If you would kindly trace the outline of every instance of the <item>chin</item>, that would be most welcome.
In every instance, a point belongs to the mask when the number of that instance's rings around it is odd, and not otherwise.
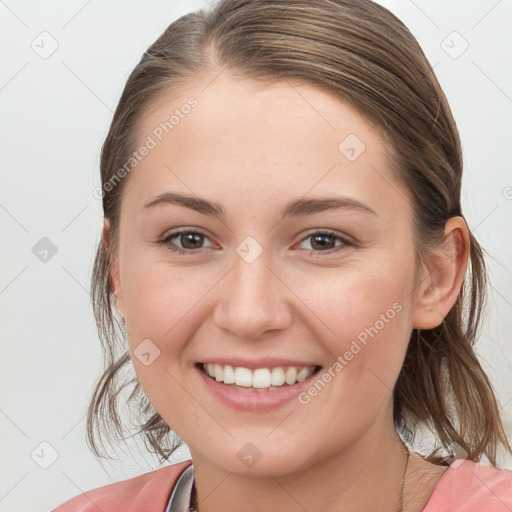
[[[243,441],[230,440],[229,444],[224,444],[219,450],[206,446],[206,456],[190,447],[190,449],[194,463],[204,461],[227,473],[231,473],[243,476],[260,477],[280,477],[292,474],[304,470],[320,461],[323,457],[318,453],[308,453],[305,449],[305,443],[299,441],[284,447],[280,441],[274,442],[269,439],[264,439],[260,436],[254,437],[252,442],[249,436],[245,436]],[[313,448],[309,445],[309,451]]]

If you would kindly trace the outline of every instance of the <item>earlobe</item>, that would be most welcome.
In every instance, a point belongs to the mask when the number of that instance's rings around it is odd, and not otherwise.
[[[105,218],[102,233],[102,242],[107,252],[109,259],[109,276],[110,286],[115,298],[115,306],[117,310],[124,319],[124,299],[120,280],[118,259],[112,252],[112,245],[110,239],[110,224],[109,219]]]
[[[440,325],[456,301],[461,289],[469,257],[469,233],[466,223],[461,216],[449,218],[445,226],[444,237],[440,247],[436,248],[426,263],[426,270],[418,287],[416,298],[416,303],[413,318],[413,329],[431,329]]]

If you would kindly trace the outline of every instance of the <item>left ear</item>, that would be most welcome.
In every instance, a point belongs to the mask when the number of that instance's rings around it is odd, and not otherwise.
[[[412,327],[416,329],[431,329],[440,325],[454,304],[459,294],[463,282],[469,255],[469,232],[465,220],[459,216],[451,218],[446,222],[443,239],[439,247],[434,249],[433,253],[427,257],[426,268],[416,294],[416,303],[412,323]]]

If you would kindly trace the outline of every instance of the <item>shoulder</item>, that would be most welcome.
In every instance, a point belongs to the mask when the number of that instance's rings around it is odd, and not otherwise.
[[[51,512],[96,512],[100,510],[104,512],[117,512],[121,510],[125,512],[143,512],[163,510],[178,478],[185,469],[192,464],[191,459],[183,462],[164,467],[144,474],[137,477],[106,485],[83,493],[62,504]]]
[[[423,512],[443,512],[447,510],[465,512],[510,512],[512,508],[512,471],[479,464],[469,460],[465,460],[460,463],[455,463],[444,472]]]

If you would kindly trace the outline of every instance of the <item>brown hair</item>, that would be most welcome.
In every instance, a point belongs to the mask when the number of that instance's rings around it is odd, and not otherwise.
[[[146,52],[129,77],[101,152],[101,173],[104,215],[110,222],[110,244],[98,244],[91,285],[94,312],[105,357],[105,370],[97,383],[89,406],[87,422],[88,441],[96,456],[102,456],[95,440],[105,434],[111,439],[124,435],[118,403],[135,406],[145,444],[164,461],[181,443],[146,398],[132,370],[123,326],[114,308],[110,264],[116,253],[121,195],[129,175],[112,188],[112,179],[128,160],[136,147],[138,125],[147,108],[164,93],[184,82],[196,80],[207,72],[216,74],[226,68],[253,79],[271,78],[275,79],[298,78],[335,92],[378,126],[390,153],[390,161],[397,175],[406,185],[412,198],[418,259],[441,240],[446,221],[453,216],[462,215],[460,200],[462,169],[462,152],[456,125],[444,94],[423,51],[409,30],[388,10],[369,0],[223,0],[211,8],[188,14],[173,22]],[[426,459],[440,464],[444,459],[436,454],[456,442],[467,454],[467,458],[477,462],[484,453],[496,466],[496,450],[500,442],[510,450],[492,386],[473,350],[480,322],[486,291],[486,273],[482,250],[470,233],[470,260],[461,291],[455,304],[438,328],[412,332],[405,360],[394,389],[394,422],[409,435],[414,435],[419,424],[427,425],[437,437],[436,447]],[[133,388],[130,396],[121,400],[120,393],[124,388]]]

